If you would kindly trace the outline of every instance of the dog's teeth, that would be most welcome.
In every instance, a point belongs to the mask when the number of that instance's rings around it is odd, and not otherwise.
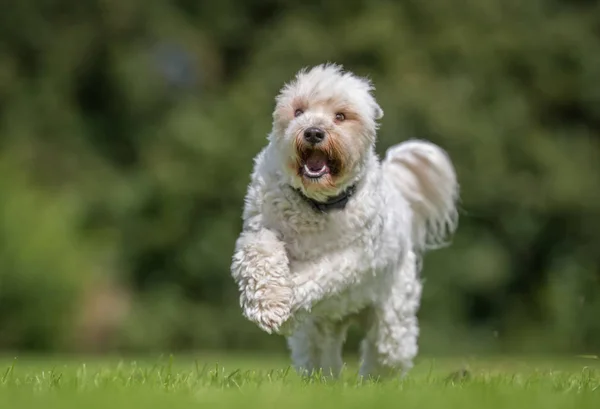
[[[305,163],[304,168],[305,173],[309,175],[310,176],[320,176],[325,173],[326,169],[326,165],[323,165],[323,166],[320,170],[315,172],[316,171],[311,170]]]

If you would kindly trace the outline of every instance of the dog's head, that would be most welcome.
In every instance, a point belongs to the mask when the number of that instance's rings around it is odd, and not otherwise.
[[[377,121],[383,116],[383,112],[372,95],[373,86],[368,80],[343,71],[339,65],[326,64],[300,71],[292,82],[284,86],[276,100],[276,106],[273,116],[273,130],[270,137],[271,143],[276,144],[281,153],[286,173],[290,176],[292,185],[302,190],[305,194],[318,200],[338,193],[359,175],[367,155],[372,149],[376,139]]]

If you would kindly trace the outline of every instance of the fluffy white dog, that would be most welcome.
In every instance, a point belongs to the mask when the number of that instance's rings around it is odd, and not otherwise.
[[[440,244],[454,231],[457,221],[456,203],[458,187],[454,169],[446,153],[436,145],[420,141],[407,141],[390,148],[381,162],[374,151],[378,123],[384,113],[372,95],[372,82],[343,71],[339,65],[327,64],[300,71],[292,82],[284,86],[277,98],[268,145],[257,155],[245,202],[243,230],[236,244],[232,265],[232,275],[239,287],[241,307],[245,316],[267,332],[286,335],[295,367],[302,373],[320,369],[336,377],[343,366],[341,351],[349,324],[356,319],[367,333],[361,345],[361,376],[380,376],[405,372],[411,368],[418,349],[419,327],[417,317],[422,287],[419,275],[420,258],[423,251]]]

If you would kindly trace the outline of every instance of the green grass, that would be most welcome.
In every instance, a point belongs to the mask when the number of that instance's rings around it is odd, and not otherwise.
[[[578,357],[566,359],[503,358],[469,359],[420,359],[412,372],[405,379],[382,382],[358,381],[354,367],[347,368],[340,381],[328,381],[316,376],[309,379],[301,379],[289,367],[286,359],[278,357],[203,356],[199,357],[165,357],[157,359],[120,360],[115,358],[0,358],[0,408],[106,408],[111,409],[217,407],[260,409],[273,408],[436,408],[529,409],[570,408],[584,409],[600,407],[600,361],[592,357]]]

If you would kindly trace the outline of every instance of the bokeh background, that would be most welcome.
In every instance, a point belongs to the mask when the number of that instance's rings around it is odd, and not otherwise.
[[[284,339],[263,333],[242,318],[229,268],[234,242],[241,227],[241,209],[253,157],[267,141],[275,93],[299,68],[332,60],[374,81],[384,114],[377,151],[412,137],[429,139],[445,148],[454,159],[462,189],[461,224],[452,246],[426,256],[421,347],[424,354],[500,353],[596,354],[600,346],[600,113],[600,3],[593,0],[396,0],[216,0],[19,0],[3,6],[0,15],[0,351],[100,353],[104,352],[143,353],[210,350],[256,352],[286,351]],[[349,338],[349,348],[356,344],[356,333]]]

